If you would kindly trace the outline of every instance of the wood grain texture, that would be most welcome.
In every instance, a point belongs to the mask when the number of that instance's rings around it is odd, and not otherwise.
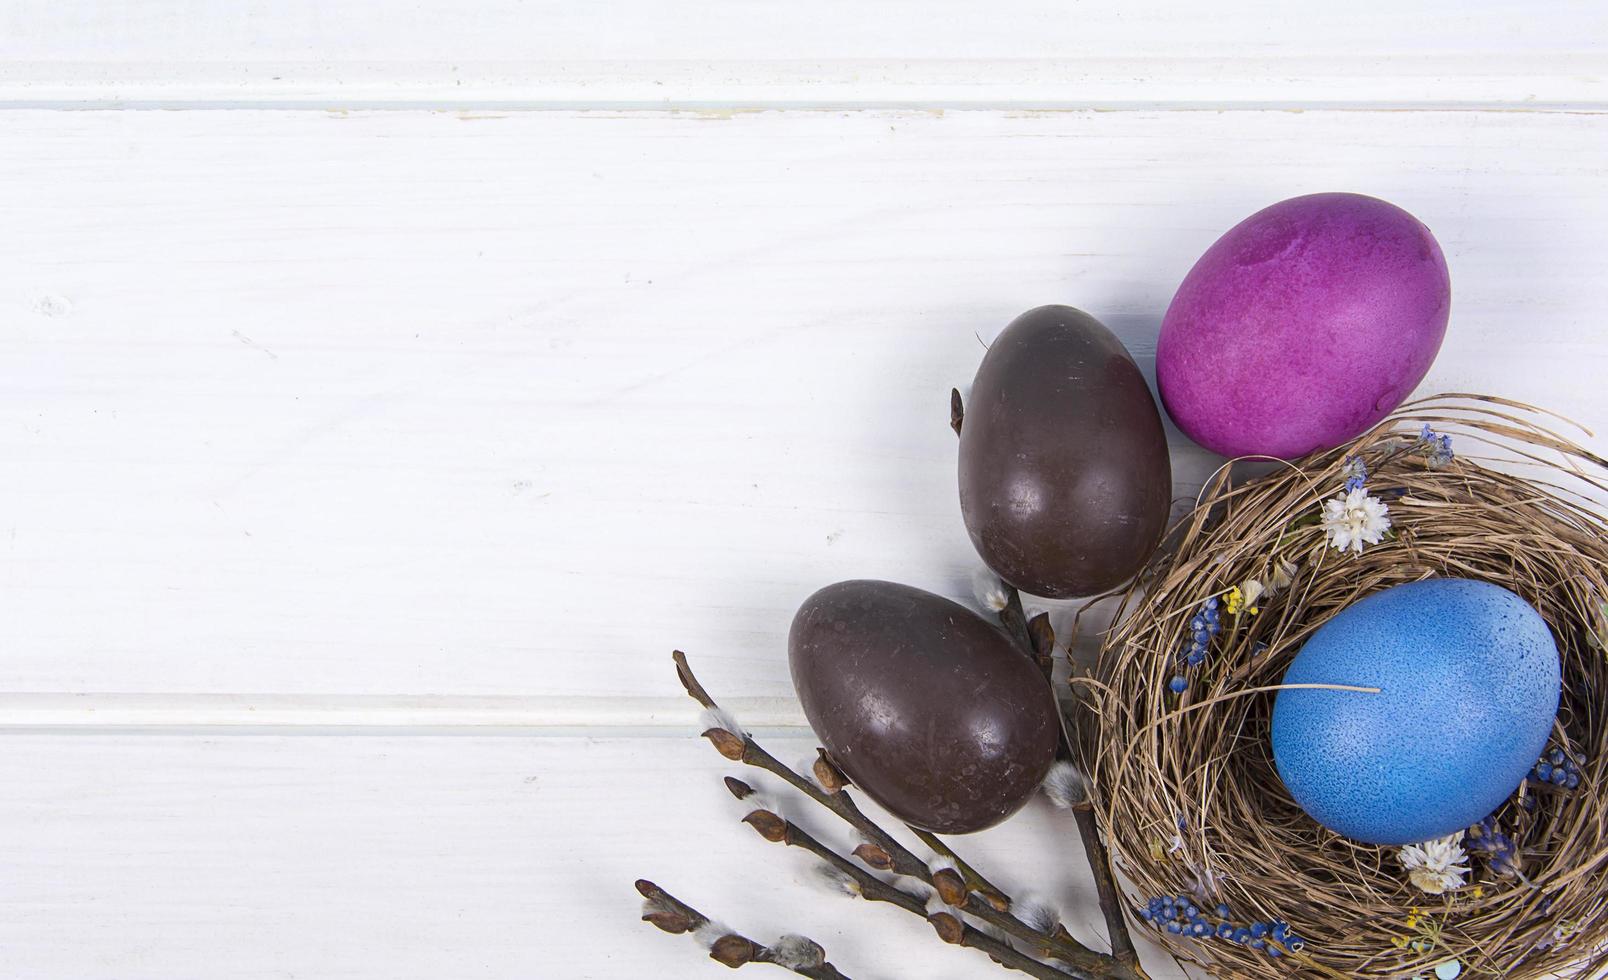
[[[1177,280],[1215,235],[1267,201],[1340,187],[1381,195],[1413,210],[1437,232],[1453,271],[1453,327],[1424,389],[1493,391],[1601,420],[1608,247],[1608,116],[1595,113],[1033,112],[64,113],[0,112],[10,151],[0,161],[0,376],[1,639],[11,692],[349,697],[508,697],[550,707],[559,725],[594,704],[607,725],[655,724],[677,700],[665,659],[671,645],[693,651],[710,684],[727,697],[786,704],[785,631],[795,605],[818,585],[849,576],[885,577],[963,597],[975,559],[959,520],[946,393],[969,379],[987,339],[1024,307],[1071,302],[1105,319],[1151,370],[1157,324]],[[1217,460],[1173,433],[1179,496],[1188,497]],[[196,721],[175,701],[174,724]]]
[[[808,105],[1399,105],[1571,107],[1608,102],[1608,11],[1592,0],[1521,5],[1442,0],[1363,0],[1343,5],[1292,5],[1250,0],[1185,5],[1163,0],[1014,0],[985,4],[949,0],[791,4],[714,0],[691,6],[632,0],[609,4],[606,25],[593,6],[550,0],[493,0],[472,4],[425,0],[400,7],[383,1],[225,4],[186,0],[109,5],[97,0],[17,0],[0,9],[0,103],[297,104],[352,107],[365,104]]]
[[[798,852],[764,842],[749,830],[719,780],[731,768],[698,739],[233,737],[220,739],[95,735],[67,738],[15,735],[0,755],[0,807],[3,811],[0,941],[7,976],[180,980],[286,977],[483,978],[708,978],[720,972],[688,938],[665,936],[638,921],[633,879],[648,875],[686,900],[759,939],[804,930],[857,980],[921,977],[949,980],[995,975],[997,969],[972,951],[943,946],[920,919],[817,892]],[[1070,819],[1038,801],[1007,827],[967,840],[967,854],[1005,887],[1031,885],[1064,910],[1069,929],[1093,944],[1103,929]],[[789,812],[824,839],[844,843],[837,826],[799,808]],[[809,753],[812,743],[788,739],[771,744],[782,758]],[[1166,958],[1148,949],[1156,980],[1179,977]],[[1049,863],[1038,856],[1049,841],[1061,855]]]

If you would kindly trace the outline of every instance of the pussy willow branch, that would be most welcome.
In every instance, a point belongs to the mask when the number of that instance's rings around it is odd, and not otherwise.
[[[744,817],[744,821],[767,840],[801,848],[816,856],[853,880],[861,896],[868,900],[888,903],[925,918],[927,914],[924,901],[885,882],[824,844],[797,825],[771,810],[757,808]],[[726,787],[741,801],[754,792],[749,784],[727,776]]]
[[[954,862],[965,883],[966,887],[1003,911],[1010,908],[1010,899],[984,876],[971,867],[940,838],[929,832],[911,827],[911,831],[921,840],[936,852]],[[1089,950],[1075,939],[1061,923],[1057,923],[1052,937],[1061,942],[1071,944],[1096,956],[1103,955]],[[1136,956],[1133,962],[1135,976],[1145,976],[1138,966]],[[1053,951],[1048,951],[1051,956],[1055,955]]]
[[[825,959],[817,943],[809,942],[821,955],[819,963],[794,965],[779,961],[775,950],[735,933],[728,933],[715,939],[710,950],[711,958],[731,968],[757,963],[774,965],[814,980],[851,980]],[[642,918],[664,931],[673,934],[689,933],[708,925],[711,920],[700,912],[676,898],[651,881],[640,879],[634,885],[646,901]]]
[[[1086,797],[1071,808],[1096,888],[1097,895],[1109,935],[1113,956],[1123,962],[1137,966],[1139,960],[1126,920],[1121,897],[1112,872],[1108,850],[1099,832],[1092,802]],[[1016,621],[1022,621],[1020,598],[1017,588],[1006,584],[1007,606],[998,615],[1027,654],[1043,661],[1048,661],[1048,655],[1041,652],[1046,644],[1041,633],[1019,632],[1009,629],[1014,609]],[[1076,757],[1068,728],[1063,724],[1058,757],[1075,763]],[[1047,618],[1042,613],[1031,622],[1039,623]],[[1053,646],[1053,632],[1046,643]],[[1049,630],[1047,620],[1040,629]]]
[[[887,883],[836,852],[790,821],[771,810],[757,809],[743,819],[765,839],[806,850],[852,880],[859,896],[869,901],[886,903],[926,919],[945,942],[976,949],[986,953],[1004,966],[1021,971],[1039,980],[1077,980],[1082,974],[1068,973],[1023,954],[1015,948],[964,923],[963,919],[946,911],[929,913],[924,901]],[[741,781],[727,777],[727,786],[739,800],[753,793],[751,787]]]
[[[1072,808],[1107,927],[1113,956],[1119,961],[1138,969],[1139,960],[1127,923],[1121,897],[1116,885],[1107,848],[1100,835],[1091,801],[1086,799]],[[1003,626],[1022,649],[1037,662],[1052,684],[1051,669],[1054,638],[1045,613],[1030,620],[1025,616],[1018,589],[1006,584],[1007,605],[999,614]],[[950,424],[958,436],[963,428],[964,404],[958,389],[951,389]],[[1077,757],[1067,728],[1062,725],[1060,756],[1075,763]]]
[[[1103,980],[1144,980],[1145,975],[1136,962],[1130,963],[1086,948],[1062,928],[1048,934],[1033,928],[1010,912],[1010,897],[990,884],[981,892],[969,888],[958,874],[954,882],[945,882],[945,871],[934,874],[922,860],[863,813],[841,786],[841,777],[831,781],[840,788],[830,790],[794,771],[763,749],[751,735],[714,728],[703,733],[724,757],[769,772],[838,816],[880,850],[878,866],[919,881],[939,892],[946,903],[1031,946],[1045,956],[1068,963],[1070,973],[1021,957],[1044,971],[1032,975],[1052,978],[1085,977]],[[693,674],[684,653],[675,650],[673,656],[683,687],[702,707],[713,709],[719,707]],[[957,940],[945,935],[946,940],[978,948],[1003,961],[1014,950],[980,932],[973,936],[961,930]],[[1007,909],[1001,910],[993,903],[1002,901]],[[998,949],[1007,950],[1007,956],[1000,955]]]
[[[914,878],[942,893],[947,890],[941,878],[936,879],[926,863],[862,812],[849,793],[840,788],[829,792],[819,784],[800,775],[766,751],[751,735],[733,736],[720,728],[705,733],[725,757],[763,770],[782,779],[797,790],[835,814],[872,843],[886,856],[886,869],[898,875]],[[1074,957],[1099,956],[1074,941],[1059,941],[1035,930],[981,896],[964,891],[963,884],[959,893],[943,896],[952,904],[994,926],[1042,947],[1054,955],[1075,963]],[[689,694],[704,708],[714,708],[717,704],[692,674],[684,653],[676,651],[673,655],[681,679]],[[1009,907],[1009,898],[990,885],[990,892]]]
[[[1003,912],[1008,910],[1010,906],[1009,897],[968,864],[936,834],[917,828],[909,827],[913,834],[934,852],[954,862],[966,888],[977,893],[997,909]]]
[[[1116,884],[1107,847],[1100,834],[1092,801],[1086,795],[1083,800],[1073,805],[1072,810],[1096,887],[1097,896],[1107,927],[1113,955],[1120,961],[1138,966],[1139,959],[1125,916],[1123,900]],[[1065,746],[1070,758],[1071,746]]]

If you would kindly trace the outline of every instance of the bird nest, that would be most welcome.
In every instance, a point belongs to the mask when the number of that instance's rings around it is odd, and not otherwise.
[[[1607,462],[1557,432],[1567,422],[1519,403],[1484,396],[1442,395],[1409,404],[1351,444],[1290,463],[1237,463],[1216,472],[1161,554],[1124,597],[1093,676],[1074,682],[1090,708],[1081,742],[1099,821],[1117,869],[1127,880],[1129,905],[1169,951],[1220,976],[1434,977],[1588,975],[1608,960],[1608,771],[1608,663],[1603,648],[1608,590]],[[1469,869],[1461,886],[1430,895],[1411,882],[1398,848],[1360,844],[1321,827],[1295,803],[1275,772],[1269,720],[1280,679],[1307,637],[1343,608],[1382,588],[1437,576],[1483,579],[1511,590],[1533,605],[1552,628],[1562,660],[1562,698],[1547,751],[1564,753],[1575,789],[1529,778],[1486,824],[1462,839]],[[1367,492],[1387,505],[1391,529],[1359,553],[1338,550],[1323,523],[1324,502],[1344,496],[1347,478],[1359,478],[1365,465]],[[1205,604],[1216,597],[1220,627],[1193,666],[1184,657]]]

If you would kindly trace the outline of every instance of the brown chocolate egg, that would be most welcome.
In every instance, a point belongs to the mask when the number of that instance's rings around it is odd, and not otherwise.
[[[792,623],[788,646],[793,682],[809,722],[834,761],[853,782],[888,811],[913,826],[940,833],[966,833],[993,826],[1021,808],[1053,763],[1060,733],[1059,709],[1039,668],[999,629],[956,602],[915,588],[883,581],[853,580],[824,587],[803,603]]]
[[[1118,339],[1094,317],[1067,306],[1034,308],[1015,319],[990,345],[976,376],[964,413],[959,452],[959,489],[962,514],[971,539],[985,563],[1009,583],[1033,595],[1058,598],[1092,595],[1116,586],[1135,575],[1156,548],[1165,528],[1171,500],[1171,470],[1163,425],[1156,403],[1137,365]]]

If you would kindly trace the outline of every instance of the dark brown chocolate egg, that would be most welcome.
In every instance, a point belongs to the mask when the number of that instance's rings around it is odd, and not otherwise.
[[[1009,583],[1030,594],[1058,598],[1090,595],[1115,587],[1134,575],[1153,553],[1165,528],[1171,500],[1170,462],[1160,413],[1140,370],[1119,340],[1093,316],[1067,306],[1034,308],[1015,319],[990,345],[976,376],[964,413],[959,452],[959,487],[962,515],[972,540],[984,562]]]
[[[938,833],[966,833],[992,826],[1018,810],[1035,791],[1054,759],[1060,733],[1058,707],[1042,674],[1002,631],[958,603],[918,589],[885,581],[857,580],[828,585],[807,599],[795,616],[788,639],[792,679],[809,722],[834,761],[870,797],[908,824]]]

